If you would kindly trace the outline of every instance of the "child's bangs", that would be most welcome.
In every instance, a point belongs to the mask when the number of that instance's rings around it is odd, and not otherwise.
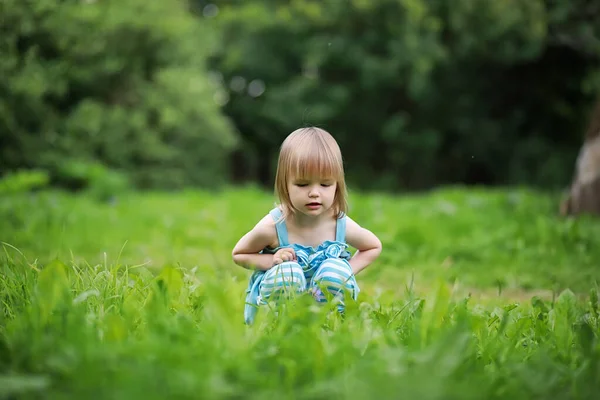
[[[329,179],[338,181],[342,172],[338,161],[334,155],[322,148],[320,149],[310,149],[313,151],[304,151],[297,153],[297,156],[292,160],[291,171],[296,179],[308,180],[317,179]]]

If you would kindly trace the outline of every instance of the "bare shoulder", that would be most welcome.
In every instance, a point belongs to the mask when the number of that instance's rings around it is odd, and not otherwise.
[[[278,246],[278,241],[274,222],[272,217],[268,214],[261,219],[261,220],[257,222],[255,226],[241,238],[235,246],[233,252],[236,253],[256,253],[265,248],[266,247],[271,247],[273,248]]]
[[[270,214],[266,214],[254,227],[253,230],[256,235],[260,237],[264,240],[268,240],[270,244],[274,241],[277,242],[277,237],[275,225],[275,222],[273,218]]]
[[[350,216],[346,215],[346,229],[351,231],[359,229],[363,229],[362,226],[353,219]]]
[[[355,235],[362,229],[363,229],[357,222],[353,220],[350,216],[346,215],[346,237],[351,237]]]
[[[348,216],[346,216],[346,240],[349,245],[358,249],[363,249],[375,247],[381,247],[381,242],[375,234],[369,230],[363,227],[351,218]]]
[[[279,246],[279,245],[274,218],[269,214],[267,214],[259,221],[253,229],[256,235],[261,238],[261,240],[267,243],[269,248],[275,248]]]

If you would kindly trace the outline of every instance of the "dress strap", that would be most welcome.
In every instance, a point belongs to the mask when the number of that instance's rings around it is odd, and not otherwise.
[[[345,242],[346,226],[346,215],[344,214],[341,218],[337,219],[336,230],[336,241],[343,242]]]
[[[285,220],[281,218],[282,216],[282,211],[277,207],[270,211],[270,214],[273,218],[275,222],[275,226],[278,239],[280,247],[289,245],[288,240],[288,235],[287,228],[285,224]]]

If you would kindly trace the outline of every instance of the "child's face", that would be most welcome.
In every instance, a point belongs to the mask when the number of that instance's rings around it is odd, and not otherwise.
[[[291,203],[295,209],[306,215],[313,216],[319,216],[330,210],[334,202],[337,185],[336,180],[329,178],[314,178],[306,179],[296,178],[292,176],[288,185],[288,190]]]

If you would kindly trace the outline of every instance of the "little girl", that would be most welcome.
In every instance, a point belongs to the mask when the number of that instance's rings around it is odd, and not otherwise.
[[[248,285],[244,317],[247,324],[252,323],[258,306],[277,300],[282,293],[300,293],[309,291],[319,303],[328,301],[320,288],[326,289],[338,302],[338,311],[344,311],[344,292],[356,300],[359,290],[355,276],[378,257],[382,249],[381,241],[370,231],[360,226],[346,215],[348,205],[342,158],[338,144],[329,133],[319,128],[311,127],[296,130],[287,137],[281,147],[276,175],[275,190],[280,202],[279,206],[274,208],[240,239],[232,251],[233,261],[242,267],[255,270]],[[358,250],[352,257],[347,249],[350,245]]]

